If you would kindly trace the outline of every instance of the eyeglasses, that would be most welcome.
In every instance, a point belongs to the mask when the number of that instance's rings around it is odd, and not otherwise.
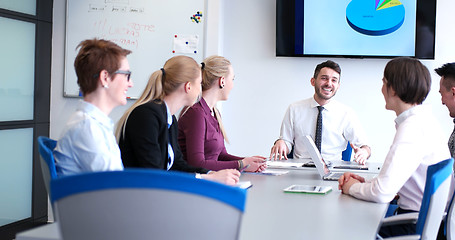
[[[123,74],[127,76],[127,81],[130,81],[130,79],[132,72],[130,71],[118,70],[113,73],[114,74]]]

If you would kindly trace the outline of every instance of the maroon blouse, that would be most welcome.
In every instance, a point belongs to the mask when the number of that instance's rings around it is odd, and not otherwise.
[[[231,169],[238,169],[238,160],[244,159],[227,153],[224,143],[224,139],[219,126],[217,119],[211,115],[211,111],[203,98],[201,100],[188,109],[180,118],[178,122],[179,130],[178,141],[184,158],[190,166],[201,167],[212,170]]]

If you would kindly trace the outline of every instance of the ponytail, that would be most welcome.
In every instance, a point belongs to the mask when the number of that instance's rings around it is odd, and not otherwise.
[[[116,127],[115,134],[117,141],[120,141],[120,137],[124,136],[127,121],[130,114],[135,108],[152,101],[162,102],[165,96],[173,92],[184,83],[188,82],[192,82],[200,76],[201,72],[200,68],[196,61],[193,58],[185,56],[176,56],[166,61],[166,62],[163,68],[152,73],[146,86],[142,94],[136,102],[127,110],[125,112],[118,122]]]

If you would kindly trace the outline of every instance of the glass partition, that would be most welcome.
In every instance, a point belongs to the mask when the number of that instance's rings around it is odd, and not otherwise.
[[[0,130],[0,189],[2,189],[2,197],[0,197],[0,226],[1,226],[31,217],[32,197],[32,175],[33,143],[33,128],[26,128],[24,129]]]
[[[0,99],[0,121],[29,120],[33,120],[34,102],[35,46],[35,24],[27,22],[0,17],[0,32],[4,33],[0,39],[0,51],[2,56],[0,58]]]
[[[32,15],[36,15],[36,0],[1,0],[0,3],[0,8],[4,8],[5,9],[23,13]]]

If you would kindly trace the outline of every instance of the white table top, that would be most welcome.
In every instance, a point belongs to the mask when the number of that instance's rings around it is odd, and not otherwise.
[[[303,168],[299,170],[289,170],[288,174],[277,176],[260,175],[248,173],[242,174],[241,181],[251,181],[253,185],[248,191],[248,196],[240,233],[240,239],[248,240],[253,239],[284,239],[288,240],[299,239],[313,239],[317,240],[334,239],[366,240],[375,238],[379,223],[385,214],[388,204],[380,204],[362,201],[343,194],[337,189],[338,183],[334,181],[322,181],[315,168]],[[17,234],[16,240],[56,240],[61,239],[58,225],[54,223]],[[293,184],[332,186],[333,190],[325,195],[294,193],[284,193],[283,189]],[[375,174],[369,174],[365,171],[356,171],[366,178],[371,178]],[[377,174],[379,164],[372,164],[370,169]],[[306,160],[290,160],[294,161],[308,161]]]
[[[288,174],[277,176],[256,175],[247,173],[242,174],[241,181],[251,181],[253,185],[248,191],[248,195],[245,213],[243,218],[240,235],[240,239],[315,239],[319,240],[328,239],[374,239],[381,220],[384,216],[388,205],[362,201],[343,194],[338,189],[338,181],[322,181],[315,168],[301,170],[290,170]],[[293,184],[332,186],[333,190],[325,195],[297,193],[284,193],[283,189]],[[360,174],[367,178],[371,178],[375,174]]]

